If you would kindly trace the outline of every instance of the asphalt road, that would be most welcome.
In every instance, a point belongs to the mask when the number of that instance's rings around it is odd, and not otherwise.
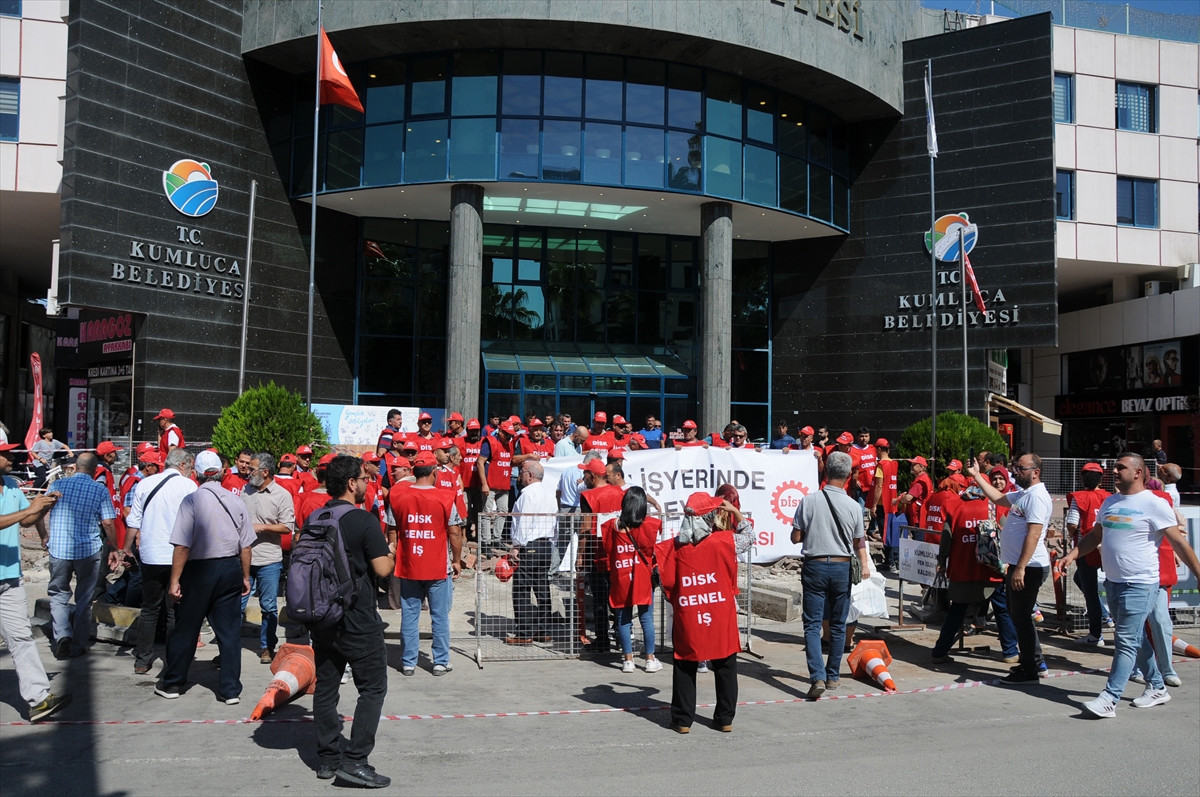
[[[383,720],[372,764],[395,781],[388,793],[449,794],[974,794],[1197,795],[1200,781],[1200,660],[1176,665],[1184,682],[1165,707],[1136,711],[1128,703],[1142,688],[1131,683],[1116,720],[1087,719],[1078,706],[1101,691],[1105,676],[1077,670],[1108,666],[1108,657],[1044,637],[1054,677],[1026,688],[978,685],[1007,671],[993,654],[983,653],[935,667],[928,664],[929,633],[886,638],[896,661],[891,668],[901,694],[885,696],[845,675],[837,695],[863,694],[863,698],[799,701],[807,686],[798,626],[763,623],[755,646],[764,659],[744,656],[739,663],[742,701],[783,701],[740,707],[732,734],[720,734],[700,719],[688,737],[667,730],[671,672],[621,674],[614,661],[488,662],[483,670],[456,651],[452,675],[433,679],[424,655],[416,677],[399,676],[397,646],[389,642],[392,671],[384,714],[407,715],[533,711],[588,711],[593,713],[475,718]],[[99,643],[84,658],[58,663],[40,642],[54,689],[72,691],[76,702],[57,719],[115,721],[122,724],[11,725],[23,712],[8,651],[0,651],[0,781],[4,795],[326,794],[337,786],[316,779],[310,697],[301,698],[261,724],[177,724],[179,720],[238,720],[247,716],[271,676],[251,650],[243,651],[243,704],[230,707],[216,702],[215,644],[199,650],[191,689],[178,701],[153,696],[153,677],[133,676],[130,651]],[[341,708],[353,714],[354,688],[345,686]],[[700,702],[713,701],[712,682],[701,678]],[[1198,634],[1180,631],[1194,643]]]

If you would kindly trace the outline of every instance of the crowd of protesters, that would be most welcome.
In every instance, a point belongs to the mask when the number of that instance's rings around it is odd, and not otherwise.
[[[737,557],[752,545],[752,527],[731,484],[688,497],[679,534],[665,538],[658,502],[623,478],[628,451],[695,447],[758,448],[737,420],[704,437],[690,419],[671,435],[650,415],[639,432],[623,416],[596,412],[588,427],[564,415],[474,419],[451,412],[435,433],[431,414],[422,412],[410,434],[399,409],[391,411],[374,449],[359,456],[315,453],[310,445],[289,452],[239,451],[230,459],[213,449],[190,454],[171,409],[158,413],[160,443],[138,445],[135,464],[118,477],[112,471],[121,448],[108,441],[73,458],[71,470],[30,501],[11,476],[15,445],[0,445],[0,562],[0,621],[32,719],[43,719],[67,706],[71,696],[53,694],[33,644],[18,557],[8,556],[20,526],[34,526],[50,554],[51,649],[60,660],[87,654],[93,601],[106,585],[109,599],[141,603],[133,674],[149,675],[156,657],[155,636],[165,627],[165,655],[154,693],[168,700],[182,696],[206,621],[219,645],[219,700],[237,705],[241,692],[240,627],[251,596],[260,606],[259,662],[270,665],[277,654],[280,593],[289,549],[310,522],[337,525],[357,597],[335,627],[311,632],[317,684],[313,703],[320,777],[372,788],[389,785],[368,763],[388,683],[379,594],[401,613],[401,675],[416,675],[422,606],[432,614],[432,676],[451,673],[449,618],[454,584],[464,569],[464,543],[473,542],[480,557],[502,554],[516,573],[511,590],[516,630],[503,641],[518,646],[550,641],[558,626],[574,620],[552,616],[548,576],[563,555],[572,555],[592,595],[591,628],[579,627],[580,640],[599,653],[619,644],[623,672],[634,672],[632,621],[641,624],[647,674],[664,669],[654,650],[654,591],[660,589],[673,609],[673,688],[671,728],[687,734],[694,720],[697,673],[713,672],[718,692],[713,727],[731,732],[737,700]],[[994,614],[1009,684],[1036,684],[1046,670],[1036,626],[1038,593],[1045,580],[1072,563],[1086,606],[1090,631],[1082,645],[1114,647],[1114,665],[1105,691],[1084,709],[1109,718],[1130,679],[1146,684],[1136,708],[1165,704],[1180,681],[1170,664],[1170,616],[1166,606],[1176,560],[1200,575],[1200,564],[1179,528],[1177,466],[1159,464],[1159,484],[1136,453],[1114,460],[1115,495],[1098,488],[1105,469],[1097,462],[1083,465],[1083,490],[1069,495],[1066,524],[1073,550],[1053,565],[1045,544],[1054,503],[1041,480],[1042,460],[1029,452],[1013,460],[983,451],[974,462],[951,461],[936,485],[925,458],[892,459],[890,443],[865,427],[836,435],[805,425],[794,438],[783,421],[768,447],[815,459],[822,489],[800,501],[792,523],[792,543],[803,543],[803,622],[812,700],[839,686],[842,656],[853,636],[846,623],[853,584],[895,564],[898,525],[926,530],[923,541],[939,545],[938,570],[947,577],[946,617],[931,660],[943,664],[969,615]],[[46,474],[72,453],[45,430],[29,456]],[[352,679],[360,695],[351,740],[342,741],[337,688]],[[979,529],[1000,527],[998,562],[989,566],[976,555]],[[560,517],[589,518],[574,550],[562,551]],[[546,459],[582,455],[582,463],[547,481]],[[510,513],[508,524],[480,523],[480,513]],[[1098,571],[1106,575],[1107,608],[1099,601]],[[880,563],[870,556],[870,540],[883,544]],[[901,490],[900,468],[912,477]]]

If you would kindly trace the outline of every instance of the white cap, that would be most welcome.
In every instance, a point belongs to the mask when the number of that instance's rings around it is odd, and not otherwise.
[[[217,454],[210,451],[201,451],[195,458],[194,468],[197,473],[204,474],[221,471],[222,466],[220,458]]]

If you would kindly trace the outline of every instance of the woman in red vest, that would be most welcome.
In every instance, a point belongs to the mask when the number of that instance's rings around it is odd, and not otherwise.
[[[673,627],[674,664],[671,728],[679,733],[688,733],[694,720],[696,699],[696,673],[700,662],[707,661],[715,677],[717,701],[712,726],[723,732],[731,732],[738,694],[736,659],[741,646],[737,626],[737,557],[739,550],[749,549],[753,535],[713,529],[719,510],[736,511],[727,501],[705,493],[693,493],[686,502],[684,522],[678,537],[659,543],[656,548],[662,586],[673,609]]]
[[[645,672],[652,673],[660,671],[663,665],[655,658],[655,629],[653,615],[653,588],[651,577],[657,539],[661,528],[661,520],[647,517],[646,493],[640,487],[632,486],[623,494],[620,517],[605,522],[602,527],[602,542],[606,550],[610,583],[609,606],[616,611],[618,633],[624,658],[622,672],[631,673],[635,670],[632,648],[632,618],[636,606],[642,630],[646,657]]]

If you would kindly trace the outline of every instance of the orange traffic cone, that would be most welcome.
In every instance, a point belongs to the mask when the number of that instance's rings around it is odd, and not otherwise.
[[[880,640],[865,640],[858,643],[848,659],[848,663],[856,677],[873,680],[882,686],[888,694],[896,691],[896,686],[887,668],[893,660],[885,643]]]
[[[311,694],[315,687],[315,665],[313,649],[308,646],[289,644],[281,645],[271,665],[271,670],[275,676],[250,716],[251,721],[260,720],[265,714],[300,694]]]
[[[1185,641],[1177,637],[1172,636],[1172,648],[1176,653],[1193,658],[1200,658],[1200,648],[1189,644]]]

